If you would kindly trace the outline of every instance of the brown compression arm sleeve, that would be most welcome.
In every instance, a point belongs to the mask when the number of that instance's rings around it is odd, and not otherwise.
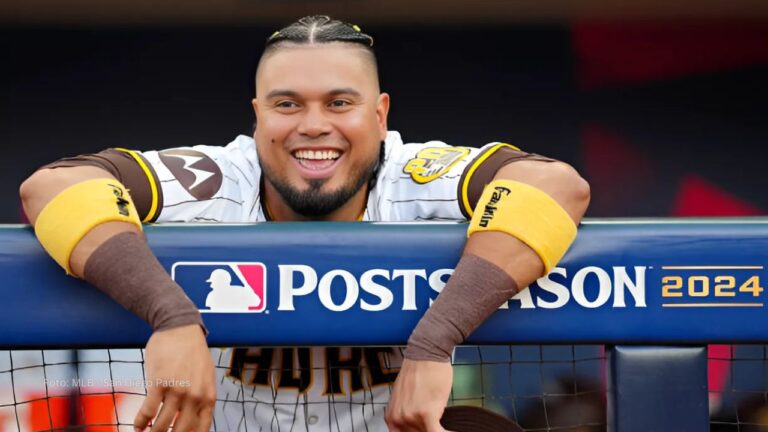
[[[144,320],[156,331],[192,324],[200,324],[205,331],[199,311],[178,285],[170,277],[152,253],[143,238],[135,232],[125,232],[116,235],[106,241],[95,250],[87,260],[84,270],[84,279],[104,292],[128,310]]]
[[[493,312],[501,304],[519,292],[517,284],[507,273],[493,263],[474,255],[463,255],[446,286],[420,321],[410,336],[404,357],[413,360],[424,360],[444,362],[450,361],[453,348],[459,344]]]

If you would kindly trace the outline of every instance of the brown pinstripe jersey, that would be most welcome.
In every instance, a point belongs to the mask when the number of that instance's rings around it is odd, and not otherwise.
[[[219,398],[226,402],[217,404],[215,416],[218,430],[312,431],[385,430],[383,416],[395,372],[403,357],[397,348],[299,348],[295,349],[239,348],[212,350],[219,380]],[[247,136],[239,136],[226,146],[200,146],[141,152],[119,149],[57,161],[47,167],[94,165],[107,169],[129,189],[143,220],[158,222],[255,222],[268,220],[261,199],[261,172],[253,139]],[[480,148],[454,147],[441,142],[405,143],[397,132],[389,132],[385,141],[384,158],[374,187],[370,190],[363,221],[459,221],[467,219],[483,188],[502,165],[517,160],[529,159],[551,161],[547,158],[522,152],[509,144],[491,143]]]

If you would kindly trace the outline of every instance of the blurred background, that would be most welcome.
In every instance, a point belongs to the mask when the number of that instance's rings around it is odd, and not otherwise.
[[[273,31],[304,15],[323,13],[357,24],[375,38],[384,90],[392,94],[391,129],[400,131],[406,141],[442,140],[455,145],[476,146],[498,140],[572,163],[591,183],[593,200],[588,216],[760,216],[767,210],[768,100],[768,3],[764,0],[628,0],[624,1],[404,0],[164,0],[3,0],[0,6],[0,138],[4,159],[0,180],[0,223],[19,222],[18,186],[36,167],[61,157],[113,147],[147,150],[200,144],[221,145],[252,131],[253,72],[265,40]],[[710,385],[713,415],[727,420],[766,413],[766,348],[718,346],[710,348]],[[538,364],[550,356],[570,370],[578,359],[602,359],[602,348],[551,348],[518,348],[518,357]],[[588,394],[588,406],[600,406],[599,360],[588,374],[574,374],[564,382],[562,374],[543,384],[540,369],[530,381],[551,392],[560,386],[599,389]],[[738,386],[747,387],[744,408],[736,408],[732,399]],[[564,403],[566,410],[585,411]],[[719,425],[712,430],[738,430]]]
[[[0,222],[13,222],[20,218],[16,198],[19,183],[37,167],[59,157],[116,146],[145,150],[198,144],[225,145],[239,133],[250,134],[254,120],[250,106],[255,65],[267,35],[305,14],[326,13],[357,24],[375,37],[384,90],[392,94],[391,129],[399,130],[407,141],[439,139],[455,145],[478,146],[496,139],[573,163],[591,182],[594,194],[589,216],[641,216],[761,214],[767,207],[764,148],[768,140],[768,2],[761,0],[630,0],[626,1],[402,0],[165,0],[3,0],[0,4],[0,52],[4,53],[0,76],[0,140],[6,160],[0,179],[0,194],[7,204],[0,207]]]

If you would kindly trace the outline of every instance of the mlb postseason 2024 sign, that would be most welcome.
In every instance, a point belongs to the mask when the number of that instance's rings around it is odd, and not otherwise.
[[[465,244],[466,224],[298,223],[265,223],[252,225],[178,225],[148,226],[146,230],[151,249],[202,312],[212,345],[319,345],[402,344],[449,278]],[[483,343],[574,342],[763,342],[768,340],[768,315],[766,311],[765,266],[768,261],[768,220],[649,221],[590,221],[581,226],[578,238],[558,267],[507,302],[470,337],[469,342]],[[9,227],[0,231],[6,254],[0,256],[0,265],[6,279],[8,308],[3,328],[26,328],[25,335],[35,334],[34,342],[14,331],[0,332],[0,345],[115,344],[141,347],[150,333],[146,325],[93,288],[75,279],[63,277],[62,272],[44,253],[29,229]]]
[[[477,343],[558,341],[567,328],[569,339],[588,341],[643,341],[732,340],[735,333],[745,340],[765,339],[761,330],[741,325],[750,317],[763,320],[765,267],[768,255],[768,225],[756,220],[751,223],[690,223],[640,221],[628,223],[614,222],[585,223],[577,241],[559,266],[508,302],[470,338]],[[271,226],[251,227],[254,244],[249,248],[238,248],[231,261],[205,262],[207,257],[221,257],[220,253],[201,256],[201,261],[168,261],[175,276],[212,325],[242,319],[244,328],[264,333],[265,343],[285,344],[286,332],[294,343],[402,343],[418,320],[448,281],[465,241],[463,224],[282,224],[274,230]],[[251,291],[265,301],[247,311],[228,313],[205,301],[217,291],[208,280],[215,269],[227,269],[233,285]],[[730,321],[733,326],[691,329],[691,322]],[[242,267],[255,266],[265,274],[248,278],[243,272]]]

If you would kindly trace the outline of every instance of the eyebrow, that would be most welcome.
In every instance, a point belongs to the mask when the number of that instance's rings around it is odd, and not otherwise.
[[[267,99],[269,99],[277,97],[289,97],[294,98],[298,97],[298,93],[294,91],[289,90],[285,90],[277,89],[279,90],[274,90],[269,92],[266,96]]]
[[[361,96],[360,92],[352,88],[346,87],[347,88],[343,88],[335,89],[329,92],[329,95],[334,96],[340,95],[342,94],[346,94],[358,97]]]
[[[299,98],[299,93],[295,91],[291,90],[280,89],[276,89],[271,91],[267,94],[266,99],[271,99],[276,97],[280,97]],[[360,97],[361,93],[354,89],[349,87],[345,87],[331,90],[328,94],[330,96],[336,96],[340,95],[345,94],[351,95],[356,97]]]

